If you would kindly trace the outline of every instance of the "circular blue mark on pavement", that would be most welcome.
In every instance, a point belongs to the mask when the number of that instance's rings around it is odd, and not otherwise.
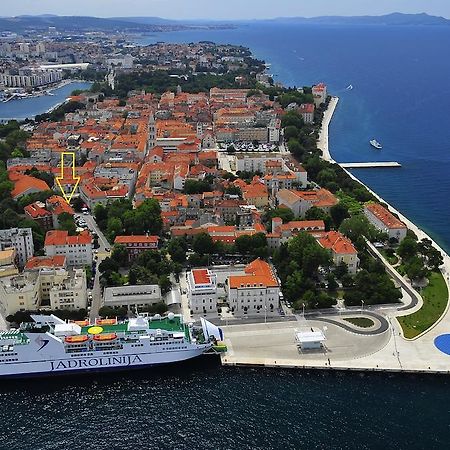
[[[435,338],[434,343],[437,348],[442,352],[448,355],[450,355],[450,334],[445,334],[439,336]]]

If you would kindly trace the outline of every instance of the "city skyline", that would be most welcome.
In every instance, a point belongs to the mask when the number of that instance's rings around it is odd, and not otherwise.
[[[46,14],[107,17],[122,16],[156,16],[171,19],[189,20],[196,19],[226,20],[247,19],[259,19],[279,17],[296,16],[310,17],[328,15],[354,16],[363,15],[382,15],[394,12],[411,13],[424,13],[450,18],[450,3],[446,0],[380,0],[375,4],[371,2],[358,0],[341,0],[338,5],[332,0],[320,0],[313,4],[304,0],[281,0],[275,3],[268,0],[260,0],[257,5],[244,3],[237,0],[230,0],[226,2],[220,2],[216,0],[192,0],[188,3],[184,0],[130,0],[125,3],[118,0],[80,0],[76,2],[62,2],[55,0],[41,0],[38,4],[33,0],[18,0],[13,4],[8,4],[3,11],[3,16]]]

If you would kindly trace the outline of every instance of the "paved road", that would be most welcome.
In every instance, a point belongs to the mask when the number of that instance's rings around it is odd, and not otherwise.
[[[406,311],[411,309],[415,307],[422,301],[420,295],[412,287],[397,271],[383,256],[378,250],[370,241],[366,240],[370,253],[376,258],[380,260],[384,265],[389,274],[401,284],[401,286],[407,293],[411,298],[411,303],[408,304],[397,309],[399,311]]]
[[[104,235],[101,231],[96,223],[94,218],[91,214],[85,215],[84,214],[80,216],[83,217],[86,222],[88,226],[89,230],[96,232],[98,236],[99,246],[100,244],[99,250],[98,248],[99,253],[101,253],[105,252],[105,248],[111,248],[110,244]]]
[[[363,335],[372,336],[384,333],[386,331],[389,329],[389,324],[388,320],[384,317],[378,314],[372,312],[364,311],[360,317],[371,317],[378,320],[380,322],[380,326],[377,328],[368,330],[354,326],[346,324],[332,318],[328,318],[313,314],[306,316],[311,319],[318,321],[329,323],[340,327],[345,330],[356,334]]]
[[[95,320],[98,316],[99,309],[102,305],[102,297],[100,283],[100,273],[98,269],[99,264],[107,257],[108,257],[110,253],[106,251],[106,248],[111,248],[110,244],[104,235],[99,228],[94,218],[91,214],[82,214],[81,217],[83,217],[87,224],[90,231],[94,231],[98,236],[98,240],[99,246],[97,256],[97,268],[94,280],[94,285],[92,291],[92,296],[93,296],[90,313],[90,317],[91,321]]]

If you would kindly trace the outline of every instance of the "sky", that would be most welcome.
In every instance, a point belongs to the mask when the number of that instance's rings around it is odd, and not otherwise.
[[[0,0],[2,5],[0,16],[11,16],[27,14],[87,15],[101,17],[128,16],[155,16],[173,19],[251,19],[296,16],[310,17],[324,15],[379,15],[394,12],[414,13],[425,12],[429,14],[450,18],[450,0],[123,0],[122,0]]]

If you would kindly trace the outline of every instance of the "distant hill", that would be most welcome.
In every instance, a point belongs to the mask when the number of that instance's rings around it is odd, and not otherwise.
[[[172,31],[199,27],[204,28],[230,28],[239,23],[276,23],[299,24],[356,25],[416,25],[420,26],[431,25],[450,25],[450,20],[442,17],[432,16],[425,14],[411,14],[393,13],[388,15],[378,16],[356,16],[352,17],[338,16],[327,16],[310,18],[298,17],[283,17],[272,19],[250,21],[246,20],[227,21],[213,20],[173,20],[156,17],[122,17],[102,18],[83,16],[59,16],[47,14],[36,16],[25,15],[14,17],[0,17],[0,31],[20,32],[46,30],[51,26],[61,30],[78,32],[87,31],[114,31],[139,32]]]
[[[425,13],[415,14],[392,13],[387,15],[377,16],[352,16],[348,17],[342,16],[325,16],[309,18],[299,17],[282,17],[269,20],[266,22],[289,23],[309,24],[348,25],[354,24],[357,25],[415,25],[421,26],[430,25],[450,25],[450,20],[443,17],[432,16]]]
[[[0,18],[0,31],[22,32],[34,30],[45,30],[49,27],[55,27],[58,29],[68,31],[114,31],[116,30],[134,32],[157,31],[162,31],[165,27],[169,30],[176,28],[184,27],[180,24],[176,24],[170,25],[169,21],[163,24],[164,20],[160,18],[158,24],[155,17],[155,22],[138,21],[109,18],[101,18],[82,16],[63,16],[44,15],[40,16],[28,16],[6,17]]]

